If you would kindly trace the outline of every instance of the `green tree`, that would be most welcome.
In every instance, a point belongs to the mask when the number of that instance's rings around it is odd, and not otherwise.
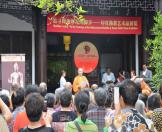
[[[154,35],[154,38],[152,39],[147,39],[146,46],[146,50],[149,51],[150,51],[150,55],[149,60],[150,65],[154,70],[155,68],[155,73],[153,77],[153,84],[157,87],[155,88],[159,88],[159,87],[162,83],[162,16],[161,12],[157,12],[157,13],[154,17],[154,21],[155,21],[152,31]]]
[[[82,14],[86,13],[86,12],[81,5],[79,0],[61,0],[63,1],[55,0],[23,0],[24,3],[32,5],[41,9],[41,10],[46,12],[47,13],[51,13],[51,12],[55,13],[55,15],[61,14],[68,15],[73,15],[75,19],[75,20],[79,20],[81,23],[84,19],[84,18]]]

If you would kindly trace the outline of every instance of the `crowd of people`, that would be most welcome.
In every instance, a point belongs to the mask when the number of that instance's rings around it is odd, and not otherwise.
[[[152,73],[148,70],[146,64],[142,67],[145,69],[142,74],[143,79],[136,77],[134,71],[132,71],[130,79],[126,77],[124,72],[116,79],[110,68],[107,68],[107,72],[103,75],[102,82],[103,83],[102,87],[99,87],[98,84],[94,84],[90,85],[87,78],[83,74],[83,69],[81,68],[78,69],[78,75],[74,79],[73,84],[65,80],[66,72],[62,70],[62,75],[60,81],[60,88],[56,88],[55,93],[47,93],[47,85],[43,82],[38,85],[28,85],[22,88],[17,85],[11,86],[11,92],[8,94],[0,90],[0,132],[162,132],[162,87],[158,88],[158,92],[152,92],[150,86],[146,83],[147,79],[151,79]],[[118,82],[115,84],[113,83]]]

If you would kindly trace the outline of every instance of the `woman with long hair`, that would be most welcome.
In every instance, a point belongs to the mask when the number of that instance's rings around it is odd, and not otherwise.
[[[85,132],[89,131],[94,132],[98,132],[98,128],[97,128],[96,124],[95,124],[90,120],[87,119],[86,113],[88,109],[88,106],[90,102],[90,100],[87,94],[88,93],[83,92],[85,91],[81,91],[79,92],[75,95],[75,97],[74,101],[76,108],[78,117],[72,122],[69,122],[66,127],[65,131],[68,132],[77,132],[75,131],[81,132]]]

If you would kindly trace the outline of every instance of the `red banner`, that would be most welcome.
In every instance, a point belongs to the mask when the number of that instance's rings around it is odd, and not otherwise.
[[[48,14],[47,19],[47,32],[53,32],[72,33],[77,33],[100,34],[141,34],[141,17],[130,17],[104,16],[85,16],[84,15],[85,19],[82,23],[77,22],[72,16],[67,16],[59,15],[55,16],[54,14]]]

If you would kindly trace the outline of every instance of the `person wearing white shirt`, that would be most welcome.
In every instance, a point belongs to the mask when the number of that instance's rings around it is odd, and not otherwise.
[[[66,78],[65,80],[66,74],[66,73],[63,69],[61,72],[62,74],[60,80],[60,88],[64,88],[66,83]]]
[[[106,68],[106,73],[104,73],[102,78],[102,82],[105,86],[107,84],[114,83],[115,82],[115,78],[114,73],[112,73],[110,68]]]

